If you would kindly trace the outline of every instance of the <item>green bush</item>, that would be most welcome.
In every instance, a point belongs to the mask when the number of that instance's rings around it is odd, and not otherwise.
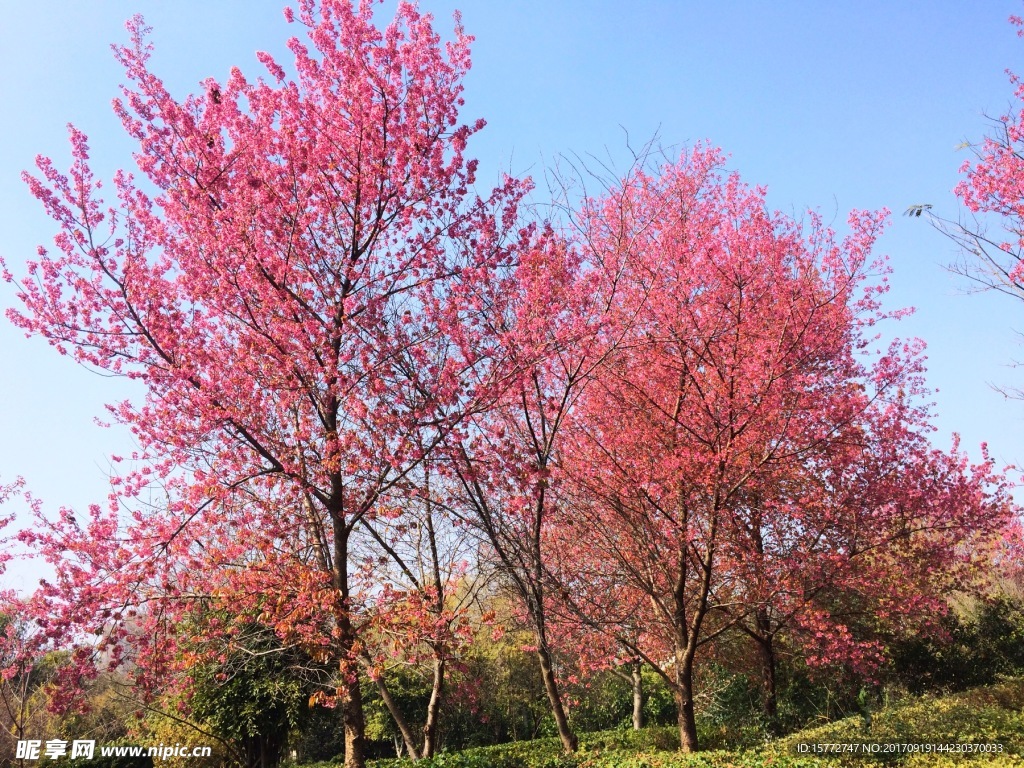
[[[799,658],[787,656],[779,661],[776,671],[777,691],[777,710],[775,718],[770,721],[765,714],[761,679],[757,668],[740,672],[734,670],[743,668],[734,658],[729,666],[716,663],[705,665],[702,683],[707,692],[697,712],[698,742],[702,750],[753,748],[780,734],[791,733],[811,725],[830,721],[876,708],[877,693],[863,690],[863,681],[842,668],[814,675]]]
[[[978,603],[963,616],[951,612],[941,619],[942,634],[917,636],[894,643],[891,649],[893,679],[913,694],[939,691],[952,692],[994,683],[999,676],[1014,676],[1024,674],[1024,603],[1019,599],[1004,597]]]
[[[583,768],[597,763],[591,762],[603,754],[612,752],[628,756],[640,752],[657,752],[677,749],[679,744],[676,729],[669,727],[652,727],[640,731],[626,730],[614,730],[580,735],[580,751],[574,755],[564,755],[558,738],[548,738],[470,749],[459,752],[441,753],[431,760],[415,762],[405,759],[378,760],[372,763],[374,768],[464,768]]]
[[[926,696],[874,713],[869,722],[861,717],[852,717],[830,724],[798,732],[776,742],[773,746],[775,754],[793,754],[798,743],[878,742],[933,744],[1000,743],[1004,749],[1003,754],[992,757],[985,755],[971,756],[964,761],[979,765],[1018,765],[1024,750],[1024,680],[1018,679],[945,697]],[[946,765],[957,758],[947,755],[891,755],[879,754],[830,759],[831,765],[861,765],[872,762],[919,766]]]
[[[632,727],[632,688],[630,683],[609,670],[594,675],[586,685],[567,685],[564,690],[573,700],[570,717],[573,728],[582,733]],[[644,724],[652,726],[673,724],[676,720],[676,706],[672,695],[661,676],[645,666],[642,672]]]
[[[627,753],[608,753],[580,763],[580,768],[819,768],[823,764],[813,758],[767,755],[756,752],[743,752],[711,751],[689,755],[678,753],[631,754]]]

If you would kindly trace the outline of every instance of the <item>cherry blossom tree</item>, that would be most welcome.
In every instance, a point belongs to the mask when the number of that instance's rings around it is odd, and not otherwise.
[[[403,738],[407,753],[412,757],[432,758],[437,749],[442,705],[445,697],[449,670],[469,644],[475,628],[469,619],[481,575],[478,569],[471,571],[471,563],[475,558],[476,536],[447,508],[447,477],[435,467],[436,460],[427,460],[402,487],[397,487],[384,501],[401,507],[400,513],[380,516],[363,524],[369,536],[369,546],[386,553],[364,574],[379,591],[377,603],[393,605],[365,643],[364,660],[382,699]],[[422,736],[417,736],[387,688],[387,669],[397,666],[418,668],[429,664],[430,694],[423,717]]]
[[[629,322],[628,301],[618,294],[628,244],[611,247],[615,236],[604,233],[604,239],[589,232],[570,199],[571,186],[561,182],[560,206],[565,215],[558,230],[549,222],[543,231],[542,247],[534,247],[521,262],[501,325],[495,328],[495,335],[503,340],[506,355],[523,363],[518,377],[492,409],[474,416],[463,440],[449,446],[450,471],[459,488],[450,501],[480,533],[492,562],[518,601],[523,622],[531,631],[544,686],[563,747],[568,753],[577,749],[577,738],[570,725],[559,682],[557,650],[565,638],[553,612],[551,568],[564,544],[558,532],[571,511],[564,508],[560,470],[566,437],[565,425],[594,375],[622,339]],[[644,160],[640,156],[626,176],[637,170]]]
[[[969,213],[955,220],[938,215],[930,206],[913,206],[907,213],[926,211],[932,225],[960,246],[962,258],[950,269],[970,279],[977,289],[997,291],[1024,300],[1024,146],[1024,81],[1015,73],[1009,72],[1015,101],[1007,112],[992,119],[990,132],[977,144],[964,143],[974,156],[962,163],[960,170],[963,178],[953,190]],[[1009,21],[1018,28],[1017,35],[1024,38],[1024,19],[1012,15]],[[1007,388],[1003,393],[1018,398],[1024,396],[1021,388]]]
[[[747,627],[766,651],[766,674],[773,673],[771,634],[780,615],[808,629],[825,656],[864,653],[842,623],[810,599],[825,583],[867,586],[878,549],[892,540],[890,570],[899,555],[913,555],[922,570],[934,570],[941,561],[927,534],[940,530],[991,530],[1008,512],[1004,499],[988,497],[992,468],[987,462],[970,481],[958,456],[947,469],[949,484],[936,477],[939,464],[903,448],[929,430],[927,407],[913,404],[924,393],[920,344],[895,342],[872,362],[867,349],[878,342],[871,327],[888,316],[879,303],[886,283],[868,281],[868,274],[885,268],[869,256],[886,214],[852,213],[849,236],[841,242],[812,215],[808,228],[765,210],[764,193],[723,172],[720,152],[699,146],[676,162],[628,180],[628,192],[589,206],[594,218],[613,220],[617,241],[631,243],[618,290],[633,318],[626,336],[595,374],[573,414],[564,470],[577,486],[571,521],[584,559],[561,567],[561,596],[594,628],[612,633],[617,641],[660,673],[678,701],[681,748],[696,750],[694,671],[699,652],[727,632]],[[833,473],[835,463],[872,469],[862,487]],[[876,428],[887,419],[904,425],[908,439],[893,447],[894,431]],[[892,478],[909,474],[905,487]],[[846,564],[857,555],[860,571]]]
[[[516,332],[505,334],[512,357],[522,357],[526,350],[543,349],[543,356],[526,355],[532,362],[494,408],[475,417],[463,440],[451,446],[451,474],[459,484],[450,504],[480,531],[498,569],[520,602],[525,621],[533,634],[542,680],[564,750],[576,751],[578,741],[569,724],[557,677],[547,612],[546,531],[558,502],[556,479],[552,476],[562,438],[562,425],[601,354],[593,325],[588,323],[586,282],[579,273],[580,261],[565,250],[570,246],[552,237],[547,252],[536,250],[524,267],[505,327]]]
[[[802,653],[811,670],[839,666],[851,667],[861,678],[871,678],[882,660],[885,645],[892,639],[936,630],[938,619],[949,609],[948,595],[971,590],[973,576],[990,564],[987,551],[1013,519],[1007,483],[988,458],[973,466],[956,446],[949,452],[933,449],[923,434],[912,430],[891,412],[903,410],[906,403],[890,403],[884,419],[872,408],[861,423],[876,422],[843,445],[832,445],[828,462],[816,462],[814,474],[806,473],[801,477],[750,489],[735,542],[738,554],[731,576],[737,588],[737,600],[724,611],[737,620],[737,628],[752,640],[760,658],[765,722],[771,727],[777,726],[776,674],[779,644]]]
[[[322,698],[343,707],[347,766],[363,765],[364,722],[358,680],[365,635],[381,618],[359,579],[358,538],[365,524],[402,512],[381,502],[474,412],[485,407],[508,380],[510,363],[489,331],[488,318],[501,309],[512,267],[534,237],[516,213],[525,185],[508,178],[484,200],[471,195],[477,164],[463,156],[468,138],[484,124],[460,125],[462,78],[469,67],[469,38],[458,25],[451,41],[443,44],[426,15],[404,2],[385,31],[374,26],[370,1],[302,0],[286,19],[306,28],[309,43],[291,37],[292,75],[268,53],[257,54],[268,75],[252,82],[235,67],[223,82],[208,78],[199,93],[176,100],[150,68],[149,31],[138,16],[129,23],[131,43],[114,49],[131,82],[114,107],[138,148],[134,158],[142,180],[123,170],[113,176],[113,203],[105,203],[90,168],[87,136],[70,128],[73,162],[67,175],[42,156],[26,182],[58,226],[54,252],[42,248],[18,280],[4,264],[5,280],[16,282],[24,309],[8,313],[12,321],[90,368],[139,381],[146,398],[110,406],[113,417],[130,428],[140,447],[115,478],[109,505],[92,507],[85,522],[68,509],[23,537],[53,560],[59,576],[40,596],[53,627],[96,630],[116,655],[128,640],[136,643],[135,664],[158,667],[173,658],[175,618],[192,597],[211,596],[274,627],[283,641],[299,642],[335,664],[337,674]],[[146,636],[130,636],[125,619],[150,622]],[[95,648],[76,653],[80,675],[95,661]]]
[[[954,222],[939,217],[928,211],[934,225],[962,245],[966,258],[956,269],[972,279],[981,287],[1000,291],[1020,298],[1024,297],[1024,162],[1020,151],[1024,143],[1024,109],[1019,105],[1024,98],[1024,84],[1019,77],[1011,72],[1010,78],[1017,104],[1008,112],[992,120],[992,130],[980,143],[971,147],[974,157],[965,161],[959,170],[966,176],[953,190],[975,218],[971,221]],[[989,214],[994,214],[1003,229],[1002,233],[991,231],[986,225]],[[1010,22],[1018,27],[1018,36],[1024,36],[1024,19],[1011,15]]]

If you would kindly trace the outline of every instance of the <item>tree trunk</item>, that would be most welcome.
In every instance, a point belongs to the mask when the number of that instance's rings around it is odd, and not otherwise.
[[[676,688],[675,695],[678,707],[678,723],[681,752],[696,752],[698,748],[698,742],[696,726],[693,690],[693,659],[685,657],[680,660],[677,656],[676,667]]]
[[[575,752],[578,747],[578,739],[571,729],[562,702],[549,652],[543,643],[538,646],[538,653],[544,685],[552,709],[561,742],[565,752]]]
[[[433,673],[433,682],[431,694],[427,709],[427,715],[423,730],[424,736],[422,757],[429,758],[435,754],[437,747],[437,732],[440,708],[444,692],[445,672],[445,661],[442,647],[435,647],[435,653]]]
[[[770,733],[778,735],[778,716],[776,666],[776,660],[772,634],[767,634],[758,638],[762,667],[762,709],[766,724]]]
[[[342,716],[344,728],[345,756],[344,768],[365,768],[365,724],[362,699],[358,678],[358,665],[350,661],[342,663],[342,675],[346,678],[345,691],[342,697]]]
[[[350,531],[345,524],[345,519],[340,509],[332,509],[332,518],[334,538],[334,557],[333,574],[334,586],[341,598],[335,617],[338,629],[339,673],[344,692],[341,701],[345,749],[345,768],[365,768],[365,721],[359,680],[360,670],[356,651],[357,639],[350,615],[351,608],[348,575],[347,543]]]
[[[642,663],[638,658],[632,662],[632,669],[631,680],[632,684],[633,706],[632,722],[634,731],[642,729],[644,724],[643,717],[643,707],[644,701],[642,671]]]
[[[375,677],[375,683],[381,698],[400,732],[409,756],[417,761],[421,756],[416,746],[414,735],[405,718],[391,695],[382,674]]]

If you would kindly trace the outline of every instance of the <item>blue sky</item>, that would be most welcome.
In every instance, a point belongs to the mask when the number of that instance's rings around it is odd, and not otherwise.
[[[636,146],[656,135],[670,148],[706,140],[723,148],[746,181],[768,186],[771,207],[796,214],[813,207],[841,227],[850,208],[891,208],[896,215],[878,250],[889,254],[894,271],[889,306],[916,306],[917,314],[899,325],[898,334],[926,339],[942,447],[957,430],[973,453],[986,440],[999,461],[1024,463],[1024,403],[1006,400],[989,385],[1024,385],[1024,371],[1007,366],[1024,352],[1015,330],[1024,330],[1024,305],[994,294],[963,296],[964,282],[943,268],[958,257],[954,246],[922,221],[899,216],[910,203],[932,203],[938,214],[955,219],[959,208],[951,192],[966,154],[955,146],[983,136],[987,115],[1000,115],[1011,106],[1007,68],[1024,72],[1024,43],[1005,19],[1023,8],[1010,0],[910,2],[616,2],[569,0],[498,2],[463,0],[463,22],[476,38],[473,69],[467,80],[465,119],[486,118],[488,126],[469,147],[481,161],[481,184],[496,181],[501,170],[539,176],[562,154],[609,156],[624,166],[627,134]],[[115,168],[130,165],[131,149],[109,107],[122,78],[108,44],[125,41],[124,20],[140,11],[155,30],[154,68],[180,96],[208,75],[222,79],[233,64],[254,75],[262,72],[253,55],[259,49],[281,52],[286,37],[299,31],[282,20],[282,0],[216,0],[212,2],[135,0],[16,4],[5,9],[0,41],[0,252],[15,271],[54,230],[18,177],[40,152],[67,166],[66,123],[73,122],[90,136],[96,170],[108,179]],[[105,499],[108,455],[131,449],[125,432],[94,425],[105,403],[132,395],[127,385],[81,370],[37,339],[27,340],[4,319],[0,326],[0,482],[21,474],[51,510]],[[457,3],[422,1],[444,35]],[[11,286],[0,284],[0,308],[14,303]],[[381,18],[390,18],[391,2],[382,5]],[[32,580],[20,570],[14,580]]]

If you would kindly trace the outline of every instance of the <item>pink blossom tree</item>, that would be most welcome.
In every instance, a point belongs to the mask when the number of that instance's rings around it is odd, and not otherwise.
[[[543,683],[563,748],[568,752],[576,751],[578,739],[571,729],[558,678],[548,611],[548,545],[546,532],[558,506],[557,478],[554,473],[563,439],[563,424],[601,356],[600,326],[594,322],[588,279],[582,275],[579,259],[569,244],[551,236],[546,250],[535,250],[521,268],[521,279],[500,333],[511,357],[530,362],[495,407],[474,417],[463,439],[450,445],[450,473],[457,484],[450,503],[479,531],[494,564],[517,600],[525,623],[532,633]]]
[[[1024,96],[1024,83],[1012,71],[1009,75],[1018,104],[1008,112],[994,119],[992,131],[978,144],[972,147],[974,157],[964,162],[959,170],[966,176],[955,188],[956,195],[973,215],[983,217],[972,221],[951,222],[929,213],[934,224],[964,247],[966,259],[958,267],[958,271],[976,281],[981,287],[1000,291],[1021,298],[1024,294],[1024,168],[1021,149],[1024,144],[1024,109],[1019,105]],[[992,232],[985,226],[987,214],[994,214],[1003,229],[1002,233]],[[1024,19],[1011,15],[1010,22],[1018,27],[1018,36],[1024,36]]]
[[[129,426],[140,447],[114,481],[109,505],[92,507],[85,522],[68,510],[23,537],[54,561],[58,576],[40,596],[52,627],[98,630],[116,658],[130,639],[139,669],[171,663],[175,618],[193,597],[212,596],[273,626],[280,636],[314,647],[338,669],[325,698],[343,707],[347,766],[363,765],[364,725],[358,679],[364,634],[378,621],[373,592],[359,588],[356,539],[363,524],[402,512],[383,503],[471,413],[485,407],[508,379],[508,361],[489,332],[489,316],[500,312],[511,269],[533,237],[518,221],[517,205],[526,187],[510,178],[484,200],[470,195],[477,164],[463,156],[468,138],[484,124],[459,125],[462,79],[469,66],[469,38],[458,25],[451,43],[442,44],[428,17],[406,2],[383,32],[374,27],[370,1],[303,0],[285,16],[306,28],[309,44],[291,37],[292,75],[268,53],[257,54],[268,75],[252,82],[234,68],[225,81],[205,80],[199,93],[176,100],[149,67],[148,30],[139,17],[130,21],[131,44],[114,49],[131,83],[114,107],[138,148],[134,157],[143,181],[123,170],[114,175],[112,204],[101,200],[84,133],[70,129],[73,163],[67,175],[42,156],[27,184],[59,227],[53,253],[44,248],[16,282],[24,309],[8,313],[14,323],[95,370],[128,377],[145,387],[144,402],[111,405],[113,417]],[[146,635],[129,636],[126,619],[150,622]],[[96,649],[82,648],[75,658],[85,675]]]
[[[936,214],[931,206],[912,206],[906,213],[919,216],[925,211],[933,226],[960,246],[962,258],[950,268],[971,280],[977,289],[997,291],[1024,300],[1024,153],[1024,81],[1015,73],[1008,71],[1015,101],[1007,112],[992,119],[990,132],[979,143],[963,145],[970,149],[973,157],[964,161],[959,169],[963,177],[953,191],[969,213],[954,220]],[[1012,15],[1009,20],[1016,27],[1018,36],[1024,37],[1024,19]],[[1020,388],[1009,388],[1003,393],[1019,398],[1024,395]]]
[[[463,440],[449,446],[451,474],[459,486],[451,502],[480,533],[492,563],[519,604],[521,618],[532,634],[543,683],[563,748],[569,753],[577,749],[578,740],[570,724],[559,677],[558,653],[580,636],[558,618],[557,564],[566,551],[565,533],[574,513],[564,492],[565,451],[571,450],[566,429],[579,402],[597,374],[626,335],[643,294],[622,295],[622,275],[630,246],[624,222],[606,221],[608,229],[591,228],[587,217],[567,201],[570,187],[563,184],[564,221],[559,231],[549,224],[543,231],[542,247],[533,248],[521,262],[513,290],[508,296],[508,310],[496,332],[508,356],[521,362],[520,374],[491,409],[474,416]],[[644,157],[639,157],[626,178],[638,171]]]
[[[869,255],[886,214],[854,213],[843,242],[812,217],[809,230],[765,209],[764,193],[723,172],[721,153],[700,146],[676,162],[629,180],[624,192],[589,208],[632,252],[624,259],[619,294],[633,319],[623,340],[596,373],[571,418],[572,446],[563,451],[576,502],[559,522],[575,530],[582,561],[567,560],[560,572],[561,596],[594,628],[603,630],[660,673],[677,699],[682,749],[696,750],[694,671],[701,651],[727,632],[747,628],[764,649],[768,704],[774,698],[771,635],[781,624],[805,626],[830,656],[864,652],[840,621],[812,599],[827,584],[868,587],[881,576],[874,564],[900,584],[897,555],[914,555],[913,573],[936,569],[938,548],[970,532],[997,529],[1009,510],[988,462],[972,475],[956,455],[945,463],[916,450],[929,429],[927,408],[912,403],[924,392],[919,344],[896,342],[873,362],[864,356],[876,339],[872,327],[887,316],[879,303],[886,284],[866,280],[881,267]],[[897,603],[879,587],[871,591],[877,605]]]

